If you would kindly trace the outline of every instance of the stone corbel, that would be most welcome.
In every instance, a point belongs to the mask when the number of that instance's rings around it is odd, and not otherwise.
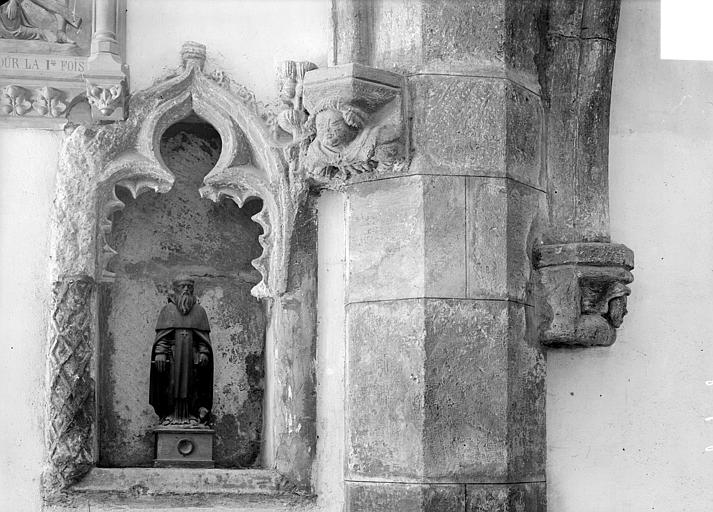
[[[625,245],[608,243],[571,243],[541,246],[535,250],[534,263],[539,275],[538,284],[538,316],[540,340],[546,346],[608,346],[614,343],[617,329],[622,323],[630,290],[626,285],[633,281],[634,254]]]
[[[356,64],[350,64],[341,66],[307,71],[303,82],[304,108],[309,115],[303,129],[312,138],[300,158],[300,164],[306,176],[319,184],[327,184],[331,179],[345,180],[355,175],[382,170],[391,170],[404,162],[404,146],[402,104],[402,77],[397,74]]]

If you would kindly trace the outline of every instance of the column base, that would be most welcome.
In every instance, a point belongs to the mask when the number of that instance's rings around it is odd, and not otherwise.
[[[382,482],[364,482],[346,481],[346,512],[506,512],[546,512],[546,482],[488,484],[421,484]]]

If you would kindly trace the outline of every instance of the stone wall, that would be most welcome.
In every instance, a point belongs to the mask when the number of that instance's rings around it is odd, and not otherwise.
[[[709,270],[713,252],[705,226],[712,224],[709,140],[713,134],[708,99],[713,70],[710,63],[661,62],[658,58],[658,2],[623,0],[613,91],[610,165],[611,239],[626,242],[637,254],[636,290],[631,297],[631,311],[614,347],[549,353],[547,364],[548,496],[550,512],[614,512],[645,509],[705,511],[713,498],[707,471],[710,460],[702,448],[712,444],[710,428],[702,419],[710,414],[710,389],[704,385],[713,362],[707,341],[710,336],[708,321],[713,284]],[[0,390],[7,450],[0,450],[0,503],[21,511],[38,511],[42,448],[44,336],[50,285],[44,281],[48,210],[52,199],[58,135],[23,130],[5,130],[0,133],[0,177],[2,181],[0,265],[4,272],[0,289],[1,318],[9,330],[2,342],[4,383]],[[134,90],[145,87],[160,75],[160,68],[177,65],[176,50],[186,38],[208,43],[211,55],[265,99],[273,97],[273,63],[283,58],[305,58],[324,65],[328,43],[329,2],[285,2],[290,10],[279,15],[275,2],[219,2],[218,14],[204,2],[196,13],[195,2],[129,0],[129,56]],[[329,431],[338,412],[333,403],[321,403],[319,428]],[[342,468],[330,459],[321,464],[322,483]],[[334,435],[318,451],[337,451]],[[164,22],[161,31],[154,27],[159,16]],[[339,345],[339,336],[327,334],[329,340]],[[329,374],[329,367],[317,370]]]

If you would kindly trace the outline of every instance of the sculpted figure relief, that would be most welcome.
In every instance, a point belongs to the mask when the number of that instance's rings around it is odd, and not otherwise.
[[[311,143],[307,152],[305,165],[314,173],[321,176],[332,177],[335,173],[340,172],[346,177],[353,173],[359,173],[371,170],[372,166],[370,162],[376,144],[375,133],[373,129],[364,129],[367,117],[363,111],[336,98],[327,98],[319,102],[307,121],[307,129],[315,132],[315,140]]]
[[[582,292],[582,313],[577,324],[577,336],[584,340],[604,340],[604,345],[610,345],[616,340],[616,329],[622,325],[624,317],[627,313],[627,297],[631,293],[630,288],[620,282],[611,282],[604,290],[590,284],[583,287]]]
[[[66,30],[68,25],[79,30],[82,20],[69,11],[69,0],[4,0],[0,5],[0,39],[42,40],[54,43],[75,44],[67,37]],[[57,23],[55,30],[39,27],[31,20],[23,6],[23,2],[30,2],[36,5],[55,16]]]
[[[168,303],[160,312],[156,327],[156,335],[151,354],[150,389],[150,403],[159,417],[162,425],[203,426],[210,420],[213,391],[213,355],[209,337],[210,329],[207,313],[194,296],[194,280],[182,274],[173,281],[173,292],[168,298]]]

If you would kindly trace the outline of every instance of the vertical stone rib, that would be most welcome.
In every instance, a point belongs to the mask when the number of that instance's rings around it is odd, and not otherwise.
[[[95,383],[91,373],[91,362],[94,349],[91,336],[92,316],[91,302],[95,285],[94,280],[86,275],[64,277],[55,282],[50,325],[48,356],[48,370],[49,400],[47,408],[47,425],[46,442],[49,466],[45,474],[45,486],[51,492],[56,492],[73,483],[90,469],[94,462],[93,445],[95,413]]]
[[[545,56],[540,61],[540,78],[544,97],[548,99],[547,122],[548,169],[549,181],[550,226],[545,242],[550,243],[564,243],[584,241],[609,242],[608,179],[608,146],[610,101],[617,26],[620,0],[582,0],[573,3],[562,0],[550,0],[542,29],[547,31]]]

